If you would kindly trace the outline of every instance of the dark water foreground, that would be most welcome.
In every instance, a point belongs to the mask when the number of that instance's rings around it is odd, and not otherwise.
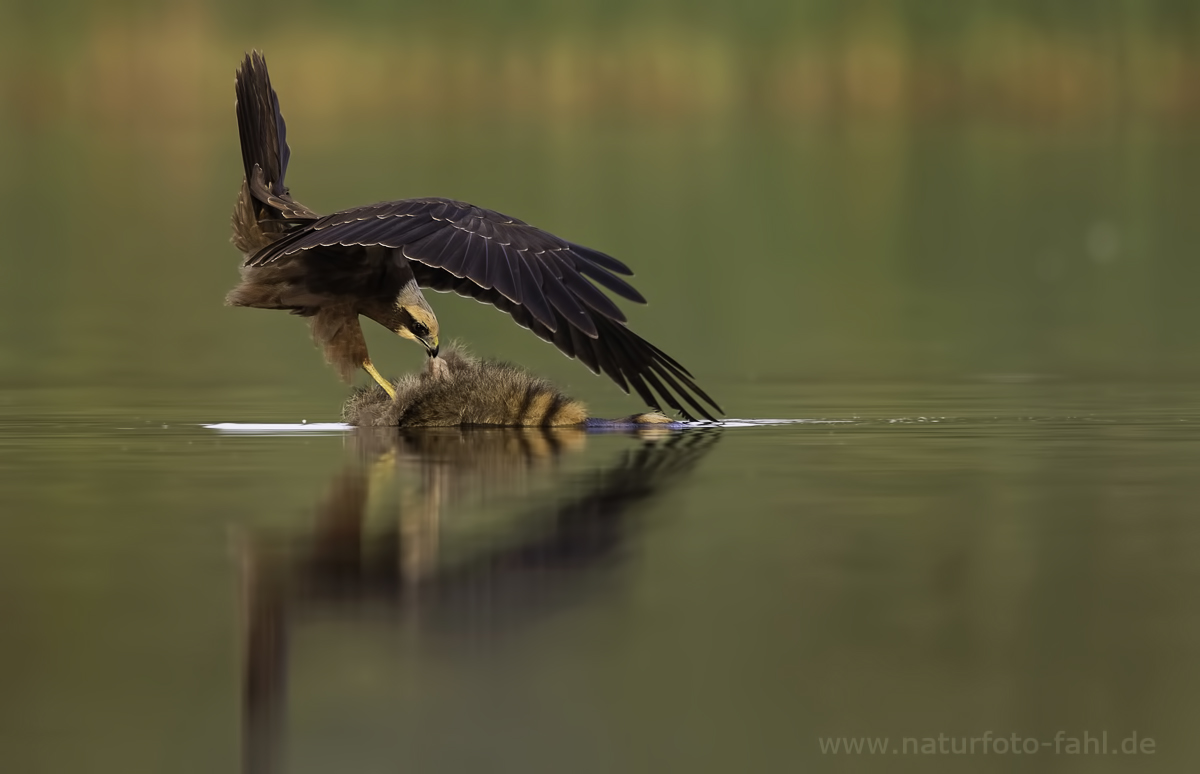
[[[162,407],[156,418],[7,410],[0,446],[0,575],[2,768],[14,771],[369,771],[499,771],[962,770],[1125,771],[1132,761],[1119,747],[1137,734],[1138,770],[1175,771],[1197,762],[1200,535],[1200,404],[1185,387],[1019,384],[802,388],[838,422],[606,435],[504,431],[221,433],[178,419],[189,412]],[[757,396],[777,414],[800,415],[789,387]],[[833,752],[864,737],[888,752]]]

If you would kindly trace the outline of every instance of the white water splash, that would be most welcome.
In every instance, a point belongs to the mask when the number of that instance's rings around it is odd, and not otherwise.
[[[342,432],[354,429],[351,425],[343,423],[304,423],[220,423],[203,425],[203,427],[221,432],[238,433],[282,433],[305,432]]]
[[[713,423],[696,423],[695,426],[744,427],[767,426],[789,424],[853,424],[855,420],[833,419],[728,419]]]

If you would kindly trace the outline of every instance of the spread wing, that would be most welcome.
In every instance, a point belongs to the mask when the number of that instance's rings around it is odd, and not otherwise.
[[[303,224],[249,258],[247,266],[263,266],[284,257],[316,248],[378,246],[394,248],[393,260],[408,261],[419,285],[441,291],[451,291],[492,305],[595,372],[606,374],[628,393],[631,387],[650,405],[658,407],[661,402],[691,418],[680,399],[704,418],[714,419],[706,405],[720,412],[720,407],[695,384],[689,372],[669,356],[627,328],[625,314],[593,282],[628,300],[645,303],[644,297],[620,276],[633,274],[625,264],[605,254],[565,240],[500,213],[451,200],[433,198],[387,202],[343,211]]]

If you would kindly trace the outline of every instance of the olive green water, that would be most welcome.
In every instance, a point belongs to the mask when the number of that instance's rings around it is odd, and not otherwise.
[[[239,259],[227,242],[227,216],[240,176],[230,96],[221,93],[212,125],[143,127],[133,112],[111,125],[20,113],[5,125],[0,219],[0,770],[17,772],[504,771],[1182,771],[1200,762],[1200,522],[1200,368],[1196,197],[1200,147],[1186,123],[1120,116],[1064,122],[854,117],[792,122],[732,113],[712,122],[624,117],[588,125],[487,118],[434,127],[405,116],[291,118],[293,193],[319,212],[385,198],[444,194],[502,210],[627,260],[651,306],[630,312],[634,328],[689,366],[731,417],[839,420],[646,436],[361,435],[350,432],[219,433],[208,422],[335,422],[345,391],[310,346],[303,322],[284,314],[222,307]],[[433,297],[445,334],[550,377],[605,416],[628,414],[640,405],[487,308],[449,296]],[[419,348],[371,330],[372,357],[386,373],[419,367]],[[887,754],[823,753],[831,738],[888,738]],[[987,733],[1037,748],[954,754],[955,745]],[[292,91],[288,52],[271,63],[286,115]],[[893,753],[905,737],[940,747],[939,754]],[[1108,751],[1068,751],[1083,736],[1108,739]],[[1136,733],[1137,760],[1119,748]]]

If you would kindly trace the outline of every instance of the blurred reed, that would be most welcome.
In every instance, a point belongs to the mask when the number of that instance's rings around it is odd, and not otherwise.
[[[754,120],[793,124],[848,117],[907,120],[960,118],[1038,123],[1084,122],[1127,114],[1167,122],[1194,121],[1200,113],[1200,54],[1193,44],[1200,20],[1177,3],[1090,4],[1074,13],[1045,14],[1028,3],[944,5],[946,19],[914,15],[914,3],[846,4],[824,14],[795,14],[748,27],[709,13],[684,20],[656,10],[619,10],[602,25],[514,15],[477,17],[465,11],[452,18],[396,10],[381,17],[360,5],[335,18],[315,12],[241,25],[234,10],[191,1],[156,12],[112,9],[68,23],[13,16],[0,32],[0,114],[32,129],[66,120],[83,120],[100,129],[164,125],[208,130],[230,118],[211,109],[213,103],[231,100],[232,71],[243,48],[261,47],[289,80],[284,110],[318,132],[323,118],[348,110],[366,123],[406,114],[427,120],[590,123],[609,120],[679,123]]]

